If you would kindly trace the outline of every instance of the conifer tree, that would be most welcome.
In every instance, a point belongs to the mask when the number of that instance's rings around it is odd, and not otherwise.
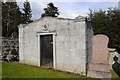
[[[31,11],[32,12],[31,10],[30,3],[29,4],[28,0],[26,0],[24,3],[24,8],[23,9],[24,13],[23,14],[23,19],[24,17],[23,23],[29,23],[33,21],[31,19],[32,15]]]
[[[48,4],[47,3],[47,8],[44,8],[45,13],[41,14],[41,17],[49,16],[54,17],[58,17],[59,14],[57,6],[56,8],[52,2]]]
[[[2,1],[2,36],[7,37],[12,36],[10,35],[14,32],[18,33],[18,26],[22,21],[22,13],[20,11],[18,6],[16,2],[7,2],[3,3]]]
[[[114,48],[117,46],[120,46],[120,32],[119,34],[120,28],[120,10],[116,8],[108,8],[108,10],[102,11],[104,10],[94,11],[90,10],[90,12],[89,16],[91,19],[92,25],[94,29],[94,33],[95,35],[98,34],[104,34],[108,36],[109,38],[109,45],[107,46]]]

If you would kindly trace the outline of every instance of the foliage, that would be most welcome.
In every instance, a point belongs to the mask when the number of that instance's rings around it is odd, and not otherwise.
[[[56,8],[53,3],[48,3],[50,4],[46,4],[48,5],[47,8],[44,8],[45,13],[42,14],[41,17],[49,16],[54,17],[58,17],[59,14],[57,6]]]
[[[31,17],[32,17],[32,13],[30,12],[32,12],[30,7],[30,3],[27,1],[23,3],[25,4],[24,5],[23,12],[24,10],[23,16],[23,20],[24,18],[23,23],[28,23],[32,22]]]
[[[27,23],[32,22],[31,18],[32,16],[29,2],[24,2],[24,10],[23,8],[24,13],[21,12],[19,6],[18,7],[17,2],[4,2],[6,3],[2,2],[2,36],[7,37],[11,37],[11,34],[15,32],[15,34],[16,32],[18,37],[18,25],[21,23]]]
[[[13,31],[14,32],[18,32],[18,28],[17,27],[22,21],[22,14],[19,9],[19,7],[18,7],[16,2],[4,2],[6,3],[2,3],[2,36],[7,37],[11,35]]]
[[[110,40],[109,41],[109,47],[113,47],[120,46],[120,38],[119,40],[120,36],[120,32],[119,34],[120,28],[120,10],[116,8],[108,8],[108,10],[104,11],[103,10],[95,11],[94,11],[90,9],[89,18],[90,16],[92,24],[94,31],[95,36],[97,34],[104,34],[108,36]]]
[[[79,78],[81,77],[70,74],[66,74],[61,72],[57,72],[53,71],[40,68],[38,68],[26,65],[22,65],[14,63],[3,63],[2,66],[2,75],[3,73],[2,78]]]

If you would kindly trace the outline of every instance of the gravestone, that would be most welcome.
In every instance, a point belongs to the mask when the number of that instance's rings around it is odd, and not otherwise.
[[[97,35],[92,38],[93,49],[91,63],[90,61],[88,75],[89,76],[97,78],[111,78],[110,70],[110,66],[108,60],[107,61],[108,55],[108,44],[109,38],[107,36],[103,35]]]

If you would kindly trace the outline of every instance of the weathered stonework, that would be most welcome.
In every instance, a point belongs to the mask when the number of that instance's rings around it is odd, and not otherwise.
[[[19,49],[18,38],[13,39],[11,38],[0,38],[1,41],[2,39],[2,43],[0,47],[2,48],[0,54],[0,61],[2,62],[6,61],[8,55],[11,54],[9,55],[14,55],[15,56],[16,54],[17,60],[18,62],[19,54]]]
[[[54,67],[52,68],[64,71],[67,71],[80,74],[83,75],[87,75],[88,65],[91,58],[92,48],[92,38],[93,34],[91,25],[89,21],[87,21],[85,17],[80,16],[75,19],[53,18],[55,17],[44,17],[31,23],[25,25],[21,24],[19,27],[19,44],[20,62],[23,63],[30,64],[40,66],[40,60],[39,41],[39,36],[42,35],[53,34],[53,48],[54,62],[53,60]]]

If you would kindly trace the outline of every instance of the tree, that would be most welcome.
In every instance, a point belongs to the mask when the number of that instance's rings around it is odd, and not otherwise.
[[[3,3],[2,1],[2,36],[6,37],[10,37],[13,32],[19,33],[18,32],[18,26],[22,21],[22,13],[20,11],[18,6],[16,2],[7,2]]]
[[[108,36],[109,38],[109,45],[107,46],[112,47],[120,46],[120,38],[119,40],[120,36],[120,32],[119,34],[120,28],[119,24],[120,26],[120,10],[115,8],[107,8],[109,9],[105,11],[101,10],[97,11],[90,10],[90,12],[89,16],[91,19],[92,25],[94,29],[94,33],[95,35],[98,34],[104,34]]]
[[[29,23],[33,21],[31,19],[32,15],[31,11],[32,12],[31,10],[30,3],[29,4],[28,0],[25,1],[27,2],[24,2],[24,6],[23,11],[24,11],[23,15],[24,21],[23,19],[23,23]]]
[[[41,14],[41,17],[49,16],[54,17],[58,17],[59,14],[57,6],[56,8],[52,2],[48,4],[46,5],[48,5],[47,8],[44,8],[45,13]]]

